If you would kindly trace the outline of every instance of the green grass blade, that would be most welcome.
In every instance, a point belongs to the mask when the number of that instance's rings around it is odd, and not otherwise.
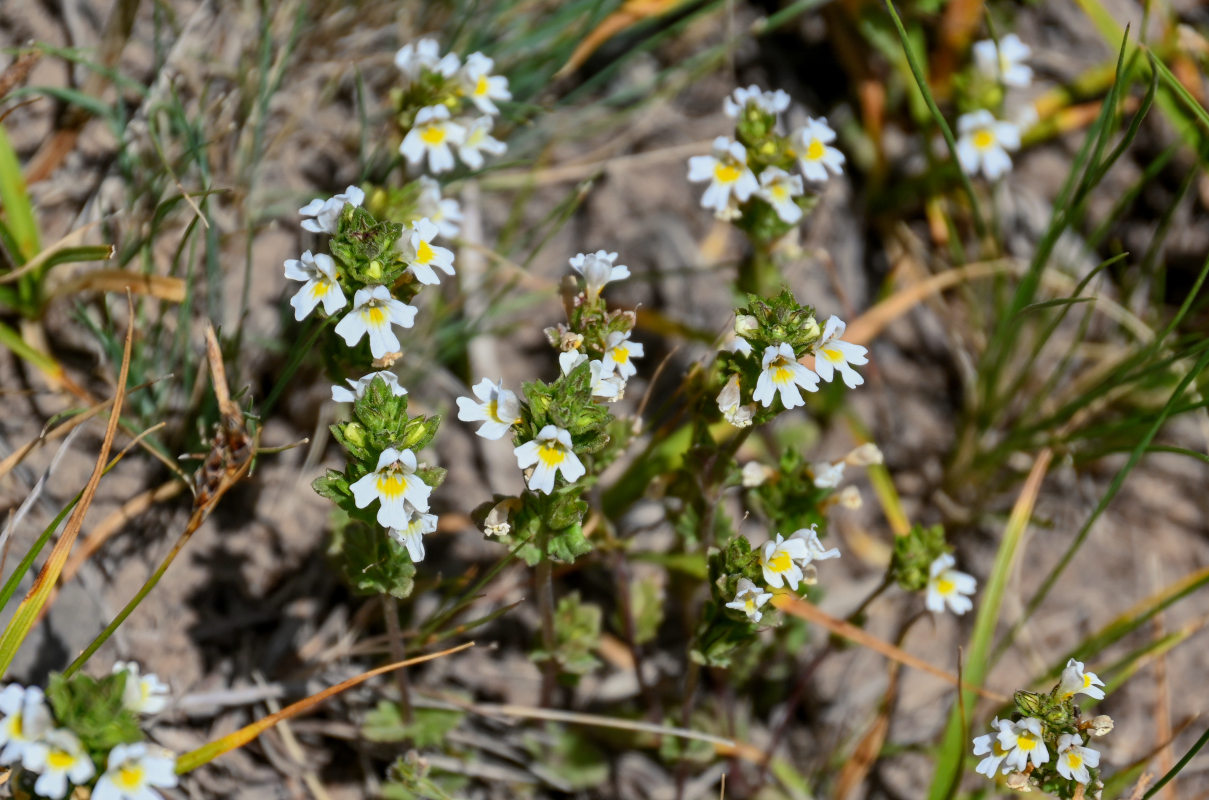
[[[1154,796],[1186,767],[1188,763],[1209,741],[1209,729],[1207,729],[1175,766],[1148,790],[1143,796],[1142,800],[1148,800]]]
[[[22,264],[35,256],[41,249],[37,225],[21,168],[3,125],[0,125],[0,207],[3,211],[7,231],[16,246],[16,251],[11,255]]]

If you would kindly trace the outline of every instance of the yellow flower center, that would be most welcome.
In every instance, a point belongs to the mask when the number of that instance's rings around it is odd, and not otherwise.
[[[419,245],[416,249],[417,253],[416,258],[418,262],[425,264],[432,260],[435,255],[433,248],[426,241],[421,241]]]
[[[788,197],[788,189],[784,185],[778,184],[774,184],[770,189],[770,193],[776,201],[785,201]]]
[[[610,352],[610,357],[615,363],[622,364],[628,362],[629,358],[628,348],[624,346],[619,346],[614,348]]]
[[[973,137],[973,142],[976,148],[980,150],[986,150],[995,144],[995,137],[989,130],[983,129],[976,132]]]
[[[719,162],[716,166],[714,172],[715,178],[718,182],[727,184],[735,182],[740,177],[740,169],[736,166],[727,163]]]
[[[62,771],[71,767],[75,762],[75,757],[70,753],[66,751],[57,749],[51,749],[47,757],[47,763],[50,768],[57,771]]]
[[[1034,750],[1037,744],[1037,740],[1029,734],[1018,736],[1017,744],[1017,748],[1023,751],[1028,752]]]
[[[145,770],[139,763],[131,764],[127,763],[122,765],[114,778],[114,782],[120,789],[127,790],[134,790],[142,787],[145,780]]]
[[[807,148],[805,156],[808,160],[815,161],[819,160],[825,155],[825,148],[822,142],[817,138],[812,140]]]
[[[754,598],[749,597],[745,600],[744,607],[746,612],[750,614],[756,610],[756,604]]]
[[[376,482],[376,486],[379,494],[383,499],[392,500],[405,492],[407,488],[407,477],[398,473],[394,473],[386,476],[379,476]]]
[[[437,146],[443,143],[446,137],[446,132],[443,127],[436,125],[430,125],[425,127],[421,133],[421,138],[424,143],[431,147]]]
[[[313,297],[317,298],[323,298],[328,292],[331,285],[324,281],[320,281],[313,284],[312,293]]]
[[[373,327],[381,327],[386,321],[386,313],[382,307],[378,305],[369,305],[362,312],[367,324]]]
[[[829,361],[835,363],[843,362],[844,358],[842,351],[832,348],[824,348],[822,352],[825,358]]]
[[[951,580],[943,577],[938,580],[936,585],[939,593],[943,595],[947,595],[952,594],[955,588],[955,583]]]
[[[1089,688],[1091,685],[1091,678],[1089,674],[1084,674],[1083,679],[1083,688]]]
[[[1066,758],[1068,766],[1073,770],[1078,770],[1082,765],[1083,761],[1082,756],[1073,751],[1068,751]]]
[[[498,399],[493,398],[486,403],[486,413],[489,419],[496,422],[505,422],[499,417],[498,410]]]
[[[477,81],[474,90],[474,94],[477,96],[484,96],[488,93],[489,87],[488,79],[486,75],[481,75]]]
[[[19,712],[10,716],[8,720],[8,727],[15,738],[26,739],[24,732],[23,725],[23,715]]]
[[[539,445],[538,454],[539,458],[543,465],[553,468],[556,467],[564,461],[566,457],[565,451],[557,445],[544,443]]]
[[[778,574],[788,571],[792,565],[792,560],[789,554],[783,550],[777,550],[769,560],[768,565],[773,572]]]
[[[997,739],[992,741],[992,752],[994,756],[999,757],[1005,756],[1008,752]]]

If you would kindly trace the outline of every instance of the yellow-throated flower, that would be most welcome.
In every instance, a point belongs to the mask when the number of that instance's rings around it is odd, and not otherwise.
[[[1010,33],[1001,38],[997,44],[994,40],[983,40],[975,43],[972,48],[974,62],[978,71],[995,81],[1018,88],[1028,87],[1032,83],[1033,71],[1025,62],[1031,55],[1031,49],[1014,33]]]
[[[95,766],[76,735],[68,729],[57,729],[46,732],[40,740],[30,745],[26,750],[23,759],[24,768],[39,775],[32,788],[39,797],[60,800],[66,796],[69,782],[78,786],[86,784],[95,774]]]
[[[712,155],[690,157],[688,180],[692,182],[710,181],[701,201],[702,207],[714,210],[716,214],[726,214],[732,196],[739,202],[745,202],[759,187],[758,179],[747,165],[747,153],[743,145],[724,137],[717,137],[714,142]]]
[[[423,541],[423,535],[437,531],[438,519],[436,515],[413,510],[407,524],[401,527],[392,527],[388,529],[388,535],[399,543],[405,546],[412,561],[417,563],[423,560],[425,556],[425,549]]]
[[[458,420],[470,422],[484,421],[475,433],[480,437],[491,440],[498,440],[508,433],[513,425],[520,421],[520,406],[516,393],[503,388],[502,381],[494,382],[487,378],[483,379],[471,389],[477,400],[467,397],[457,397]]]
[[[1068,699],[1079,693],[1083,693],[1096,700],[1102,700],[1105,694],[1102,688],[1104,684],[1095,673],[1084,671],[1084,663],[1071,658],[1068,662],[1062,673],[1059,686],[1059,694],[1064,699]]]
[[[300,321],[310,314],[321,301],[325,311],[329,316],[346,305],[348,301],[338,282],[335,261],[325,253],[314,254],[308,249],[302,255],[300,259],[292,259],[284,261],[284,274],[287,279],[304,282],[302,288],[291,298],[290,303],[295,310],[295,321]]]
[[[1058,737],[1055,767],[1059,774],[1068,779],[1083,784],[1088,784],[1091,779],[1088,767],[1095,767],[1099,765],[1100,753],[1094,749],[1084,746],[1083,741],[1078,734],[1064,733]]]
[[[761,608],[772,598],[772,594],[763,591],[747,578],[740,578],[737,585],[734,600],[726,604],[726,607],[743,612],[751,622],[758,623],[762,617]]]
[[[1008,152],[1018,149],[1021,145],[1019,128],[1012,122],[997,120],[989,110],[979,110],[961,116],[958,120],[958,138],[956,150],[960,166],[971,177],[981,171],[989,180],[996,180],[1010,170],[1012,163]]]
[[[573,445],[569,432],[554,425],[545,425],[535,438],[515,448],[514,452],[521,470],[533,466],[534,470],[528,482],[529,490],[552,494],[556,472],[561,472],[564,479],[572,484],[586,473],[586,469],[573,450]]]
[[[1043,729],[1041,720],[1031,717],[1026,717],[1020,720],[1000,728],[997,738],[1002,748],[1008,752],[1004,765],[1010,770],[1024,771],[1030,760],[1036,768],[1049,761],[1049,753],[1043,739]]]
[[[837,176],[842,174],[845,157],[841,152],[830,144],[837,138],[835,132],[827,123],[826,118],[808,118],[806,124],[794,132],[791,138],[799,167],[806,179],[818,182],[827,181],[830,173]]]
[[[453,168],[455,163],[451,145],[460,145],[465,141],[466,130],[459,124],[450,120],[449,109],[442,105],[425,107],[419,110],[413,125],[399,146],[399,151],[412,166],[418,165],[427,156],[429,170],[434,173],[442,172]]]
[[[484,114],[496,115],[500,112],[494,101],[508,101],[512,99],[507,77],[491,74],[494,64],[492,59],[476,51],[468,56],[459,73],[459,80],[465,97]]]
[[[608,336],[605,343],[601,375],[607,378],[615,372],[625,381],[637,373],[637,367],[633,364],[632,359],[644,356],[644,345],[640,343],[631,341],[629,332],[613,331]]]
[[[868,363],[866,347],[857,344],[841,341],[846,329],[845,323],[833,314],[826,322],[822,335],[812,349],[815,356],[815,371],[822,380],[829,382],[833,380],[835,372],[839,372],[845,384],[850,388],[855,388],[864,383],[864,378],[851,365],[863,365]]]
[[[175,772],[175,759],[168,751],[158,748],[150,749],[147,744],[140,742],[132,744],[123,744],[115,746],[108,755],[106,772],[101,776],[92,792],[91,800],[160,800],[161,794],[154,789],[175,787],[178,781]]]
[[[371,353],[375,359],[381,358],[388,353],[400,351],[400,341],[392,329],[392,324],[407,328],[412,327],[418,309],[393,298],[385,285],[360,288],[354,296],[353,309],[336,325],[335,332],[342,337],[349,346],[355,346],[362,337],[368,334]]]
[[[953,569],[956,559],[950,554],[945,553],[940,555],[931,563],[926,591],[925,605],[930,611],[938,613],[944,611],[946,604],[953,613],[960,615],[974,607],[970,597],[976,590],[976,582],[972,575]]]
[[[766,201],[774,210],[782,221],[789,224],[797,223],[803,215],[802,209],[793,199],[803,194],[803,182],[800,176],[792,175],[776,167],[767,167],[759,174],[760,188],[756,191],[756,196]]]
[[[760,563],[766,584],[774,588],[781,588],[787,584],[796,591],[804,576],[800,562],[809,560],[806,542],[799,538],[786,539],[778,532],[775,539],[765,543],[760,554]]]
[[[434,268],[439,269],[449,275],[454,275],[453,259],[454,255],[452,251],[432,243],[439,234],[439,227],[428,218],[421,218],[412,222],[411,229],[398,243],[400,256],[408,265],[408,269],[420,283],[428,285],[438,285],[440,280]]]
[[[806,404],[798,387],[812,392],[818,389],[818,376],[797,361],[793,348],[787,342],[779,345],[767,347],[762,357],[762,371],[759,376],[753,399],[766,407],[771,406],[775,394],[779,393],[783,405],[787,410]]]
[[[426,512],[431,488],[416,474],[417,462],[415,455],[410,449],[399,450],[388,447],[379,455],[376,470],[365,475],[350,486],[357,508],[365,508],[375,500],[381,502],[376,516],[378,523],[387,528],[406,528],[411,516],[411,509]]]
[[[20,762],[29,746],[39,740],[52,724],[50,712],[45,703],[43,692],[39,687],[24,687],[10,683],[0,694],[0,713],[5,714],[0,723],[0,764],[9,765]]]
[[[169,687],[154,673],[141,674],[139,665],[134,662],[116,662],[112,669],[112,673],[126,672],[126,680],[123,691],[122,702],[125,708],[140,714],[156,714],[163,710],[169,698]]]
[[[471,121],[464,126],[465,135],[458,147],[458,156],[467,166],[473,169],[480,169],[486,161],[482,154],[499,155],[503,154],[507,148],[505,144],[490,135],[494,123],[491,117],[484,116]]]
[[[978,756],[984,756],[975,771],[993,780],[996,772],[1007,756],[1009,752],[998,739],[999,733],[1005,729],[1010,729],[1012,724],[1010,720],[1001,720],[996,717],[991,724],[992,732],[973,739],[973,755]],[[1005,768],[1003,772],[1008,772],[1011,768]]]

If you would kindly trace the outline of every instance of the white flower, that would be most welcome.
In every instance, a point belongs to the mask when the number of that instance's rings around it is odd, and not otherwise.
[[[873,443],[867,442],[854,449],[845,457],[845,461],[854,466],[864,466],[880,464],[884,463],[884,456],[880,449]]]
[[[390,326],[397,325],[406,328],[412,327],[417,309],[393,298],[385,285],[360,288],[354,296],[353,309],[337,324],[335,331],[350,347],[355,346],[362,336],[368,334],[371,353],[374,358],[381,358],[388,353],[400,351],[400,341]]]
[[[304,282],[303,287],[291,298],[290,303],[295,310],[295,321],[300,321],[310,314],[319,303],[323,303],[325,313],[331,315],[347,304],[347,300],[337,280],[335,261],[325,253],[314,254],[308,249],[302,255],[300,259],[292,259],[284,261],[284,274],[287,279]]]
[[[1099,766],[1100,752],[1084,746],[1082,739],[1079,735],[1066,733],[1059,736],[1057,743],[1057,752],[1055,766],[1059,774],[1066,778],[1082,784],[1088,784],[1091,779],[1088,767],[1095,767]]]
[[[762,485],[777,474],[775,470],[757,461],[752,461],[745,464],[741,471],[741,483],[744,488],[754,488]]]
[[[68,781],[76,785],[83,785],[95,775],[95,766],[76,735],[67,729],[55,729],[48,732],[38,741],[28,746],[24,753],[23,762],[25,769],[41,774],[33,786],[37,796],[59,800],[67,795]]]
[[[774,395],[779,391],[782,403],[787,410],[806,404],[799,390],[799,386],[809,391],[818,391],[818,376],[797,361],[792,347],[786,342],[776,346],[768,346],[763,354],[762,363],[763,370],[759,376],[753,399],[766,407],[771,406]]]
[[[50,712],[45,703],[42,690],[38,687],[24,688],[16,684],[9,684],[0,694],[0,711],[5,715],[0,721],[0,744],[4,745],[0,753],[0,764],[9,765],[16,763],[22,759],[28,747],[38,740],[52,725]]]
[[[418,77],[423,69],[432,71],[436,69],[441,59],[438,41],[426,38],[414,43],[409,43],[403,46],[395,55],[395,64],[405,76],[412,80]]]
[[[925,604],[928,610],[938,613],[944,611],[946,603],[953,613],[960,615],[971,609],[973,604],[969,597],[976,591],[976,582],[972,575],[953,569],[955,562],[953,555],[945,553],[937,557],[930,565]]]
[[[459,76],[466,97],[483,113],[493,115],[499,114],[499,110],[494,101],[508,101],[512,99],[507,78],[490,74],[494,65],[492,59],[476,51],[468,56]]]
[[[91,796],[92,800],[160,800],[161,796],[153,787],[168,788],[177,786],[177,777],[175,773],[175,758],[168,752],[157,748],[153,751],[144,743],[116,745],[108,755],[107,770],[97,782]]]
[[[836,548],[825,549],[817,535],[816,525],[812,525],[810,528],[797,530],[793,533],[788,541],[792,542],[796,541],[804,543],[804,555],[800,555],[796,559],[798,566],[802,569],[803,581],[808,584],[814,584],[817,579],[817,571],[813,564],[814,561],[828,560],[841,557],[840,551]]]
[[[619,374],[605,374],[603,362],[599,360],[592,360],[589,365],[591,382],[590,387],[592,397],[600,397],[608,402],[615,402],[621,400],[624,395],[626,380]]]
[[[459,224],[464,218],[457,199],[442,197],[440,184],[434,179],[428,176],[422,176],[417,179],[420,187],[416,208],[420,216],[427,218],[436,225],[441,236],[448,238],[456,236],[460,229]]]
[[[717,403],[720,411],[728,422],[735,427],[744,428],[751,425],[755,410],[754,405],[740,405],[741,395],[739,376],[732,374],[717,397]]]
[[[350,389],[335,384],[331,388],[333,402],[354,402],[362,397],[375,378],[380,378],[385,381],[392,395],[397,397],[407,395],[407,389],[399,384],[398,378],[394,373],[384,370],[370,373],[356,380],[346,379]]]
[[[976,68],[986,76],[1009,86],[1024,88],[1030,85],[1033,77],[1033,70],[1024,63],[1031,55],[1031,49],[1014,33],[1008,33],[997,43],[993,40],[983,40],[975,43],[972,48]]]
[[[760,563],[765,581],[770,587],[781,588],[787,583],[791,589],[796,591],[804,576],[799,562],[804,561],[809,564],[809,556],[806,542],[800,538],[786,539],[778,532],[776,538],[765,543],[760,554]]]
[[[841,461],[836,463],[822,462],[812,464],[810,468],[813,476],[813,484],[819,488],[836,488],[842,480],[846,462]]]
[[[734,600],[726,605],[726,607],[743,612],[751,622],[758,623],[763,615],[760,610],[772,597],[771,593],[764,592],[750,580],[746,578],[740,578],[738,582]]]
[[[1049,761],[1049,754],[1043,740],[1042,721],[1031,717],[1026,717],[1016,722],[1001,726],[997,738],[1002,748],[1008,752],[1005,762],[1005,771],[1014,770],[1024,771],[1030,759],[1036,768]]]
[[[843,507],[851,510],[855,510],[862,507],[863,501],[860,491],[856,486],[849,485],[840,491],[837,497],[838,503]]]
[[[574,452],[573,445],[569,432],[553,425],[545,425],[535,438],[513,449],[521,469],[536,465],[528,483],[529,489],[549,494],[553,492],[555,474],[560,470],[566,482],[573,483],[583,476],[587,470]]]
[[[863,377],[853,369],[851,365],[863,365],[868,363],[866,347],[840,340],[846,329],[846,324],[833,314],[826,322],[822,336],[814,346],[813,351],[815,355],[815,370],[821,379],[828,382],[832,381],[835,371],[839,372],[845,384],[850,388],[854,388],[864,383]]]
[[[792,142],[796,146],[799,167],[806,178],[813,181],[826,181],[829,177],[829,172],[837,176],[841,174],[845,158],[839,150],[829,144],[836,139],[835,131],[828,125],[825,117],[817,119],[808,118],[806,124],[792,134]]]
[[[741,336],[731,334],[724,345],[724,349],[746,356],[752,353],[751,343]]]
[[[587,297],[589,302],[594,302],[607,283],[631,277],[629,269],[623,265],[613,265],[618,256],[616,252],[608,252],[601,250],[592,253],[580,253],[569,260],[570,266],[584,278]]]
[[[1104,684],[1095,673],[1085,672],[1083,663],[1072,658],[1068,660],[1060,679],[1059,691],[1063,699],[1068,699],[1079,693],[1083,693],[1096,700],[1102,700],[1105,694],[1102,688]]]
[[[788,108],[790,101],[789,95],[782,90],[768,91],[761,90],[758,86],[752,85],[746,88],[736,88],[731,95],[724,99],[723,106],[724,113],[729,117],[736,118],[741,114],[748,104],[756,105],[763,112],[774,115],[784,111]]]
[[[434,269],[438,268],[451,277],[454,273],[453,261],[454,255],[449,249],[431,244],[439,233],[439,227],[427,218],[420,218],[412,223],[411,230],[404,239],[400,240],[400,256],[406,261],[411,272],[420,283],[428,285],[440,284],[439,278]]]
[[[453,168],[455,161],[450,145],[460,145],[465,141],[466,131],[461,125],[451,121],[448,108],[442,105],[422,108],[417,114],[413,125],[400,145],[399,151],[412,166],[419,164],[427,154],[429,170],[438,173]]]
[[[378,523],[388,528],[406,528],[412,509],[424,512],[428,511],[428,499],[432,489],[416,474],[417,460],[411,450],[405,449],[401,451],[388,447],[379,455],[376,470],[365,475],[350,486],[357,508],[365,508],[375,500],[381,501],[377,516]]]
[[[126,672],[126,678],[122,699],[123,706],[127,709],[142,714],[156,714],[163,710],[169,698],[169,687],[153,673],[141,674],[139,665],[134,662],[116,662],[112,669],[112,673]]]
[[[487,153],[491,155],[500,155],[507,151],[506,144],[490,136],[493,123],[491,117],[481,117],[472,121],[465,129],[464,141],[458,146],[458,155],[465,164],[473,169],[478,169],[482,167],[485,161],[482,153]]]
[[[962,169],[969,175],[976,175],[980,170],[989,180],[995,180],[1005,174],[1011,167],[1012,163],[1007,151],[1020,148],[1020,130],[1013,122],[997,120],[989,110],[979,110],[961,116],[958,120],[957,158]]]
[[[417,563],[423,560],[425,553],[423,541],[423,535],[437,531],[438,518],[435,514],[422,513],[413,509],[407,524],[401,527],[392,527],[388,529],[388,534],[399,543],[405,546],[412,561]]]
[[[326,199],[315,198],[299,210],[299,214],[315,219],[304,219],[300,225],[303,229],[311,232],[333,234],[337,233],[338,219],[346,203],[356,207],[361,206],[365,196],[363,190],[350,184],[345,191]]]
[[[477,435],[485,439],[498,440],[508,433],[513,425],[521,420],[520,405],[516,394],[502,387],[502,380],[494,383],[489,378],[484,378],[471,389],[479,401],[466,397],[457,397],[458,419],[466,422],[483,421],[482,425],[476,431]]]
[[[985,756],[980,762],[975,771],[983,775],[990,779],[993,779],[1002,762],[1006,759],[1008,752],[997,738],[999,733],[1006,729],[1010,729],[1012,724],[1010,720],[1001,720],[996,717],[991,724],[992,732],[973,739],[973,755],[978,756]],[[1005,768],[1004,773],[1011,769]]]
[[[565,376],[570,374],[575,369],[582,364],[588,361],[588,356],[577,350],[570,350],[559,353],[558,360],[561,374]]]
[[[746,164],[747,154],[744,145],[719,136],[714,142],[712,155],[690,157],[688,180],[693,182],[710,181],[701,201],[702,208],[713,209],[717,214],[725,214],[732,195],[740,202],[746,201],[759,187],[756,177]]]
[[[793,224],[800,220],[803,215],[802,208],[794,201],[794,197],[800,196],[804,191],[802,178],[796,175],[792,175],[776,167],[766,167],[759,177],[761,187],[755,195],[766,201],[775,211],[783,222]]]
[[[604,348],[602,376],[607,377],[613,374],[615,370],[624,381],[637,374],[637,369],[632,362],[633,358],[644,357],[644,344],[630,341],[629,332],[613,331],[607,337]]]

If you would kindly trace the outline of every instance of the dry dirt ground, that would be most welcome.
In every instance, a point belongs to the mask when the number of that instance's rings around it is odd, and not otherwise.
[[[378,603],[349,595],[324,559],[328,506],[308,485],[340,456],[321,433],[332,412],[321,374],[304,368],[265,425],[264,440],[275,445],[313,436],[313,444],[261,460],[252,479],[227,497],[156,591],[94,660],[98,672],[117,659],[135,658],[170,682],[176,701],[152,726],[152,738],[180,752],[238,727],[276,706],[356,673],[385,655]],[[226,274],[213,321],[235,326],[246,252],[252,265],[244,354],[236,380],[262,397],[282,367],[277,340],[297,333],[282,310],[286,295],[280,264],[311,244],[293,211],[313,195],[335,192],[357,178],[353,64],[360,69],[370,96],[384,98],[393,80],[393,49],[417,33],[394,4],[310,4],[304,29],[267,110],[266,148],[249,181],[247,75],[254,69],[260,21],[253,3],[173,2],[169,11],[144,3],[118,69],[142,85],[172,90],[208,116],[214,185],[230,188],[214,202]],[[572,220],[534,260],[522,286],[553,289],[570,254],[602,248],[619,251],[635,275],[613,298],[706,329],[724,329],[733,301],[709,266],[738,257],[741,244],[696,207],[696,193],[684,180],[685,147],[726,131],[719,103],[736,81],[785,88],[812,111],[852,115],[848,107],[810,107],[843,89],[816,86],[792,61],[793,48],[824,49],[822,21],[810,16],[766,44],[746,43],[736,53],[736,76],[712,75],[649,109],[625,130],[555,144],[545,155],[551,167],[613,158]],[[1207,465],[1168,455],[1147,459],[1094,530],[1080,557],[987,683],[1008,692],[1084,634],[1209,561]],[[964,354],[955,342],[951,309],[939,300],[891,326],[873,346],[869,383],[850,400],[883,449],[910,518],[926,523],[947,520],[939,496],[959,396],[951,389]],[[391,682],[360,688],[192,776],[180,796],[230,798],[369,797],[399,747],[359,742],[356,726]],[[13,679],[34,681],[63,666],[129,598],[169,549],[187,514],[188,500],[178,495],[126,520],[63,592],[14,665]],[[824,312],[852,318],[868,307],[891,266],[886,246],[866,217],[859,177],[831,182],[786,271],[786,282]],[[1163,615],[1161,630],[1198,629],[1164,663],[1152,662],[1100,707],[1118,721],[1103,755],[1109,773],[1151,752],[1165,729],[1208,711],[1209,648],[1199,627],[1209,618],[1201,595]],[[450,418],[429,458],[451,469],[448,483],[433,496],[444,521],[422,569],[449,577],[484,568],[502,554],[465,516],[493,491],[517,490],[521,482],[504,444],[481,441]],[[806,774],[826,774],[870,725],[887,682],[887,663],[872,652],[851,648],[824,661],[779,750]],[[477,649],[418,671],[413,686],[432,699],[455,690],[480,701],[533,705],[539,674],[524,654],[535,620],[524,603],[499,623],[476,632]],[[31,187],[47,242],[122,207],[115,133],[93,120],[57,170]],[[1060,462],[1047,478],[1005,607],[1010,622],[1097,501],[1117,462],[1078,471]],[[906,670],[887,741],[895,745],[855,796],[922,797],[931,766],[919,749],[936,738],[952,695],[947,684]],[[831,526],[846,557],[827,572],[824,610],[846,615],[879,580],[891,534],[864,483],[864,509],[837,512]],[[536,306],[498,319],[499,336],[483,335],[470,346],[472,373],[500,374],[511,385],[552,371],[539,329],[561,318],[552,290]],[[1059,82],[1111,56],[1073,2],[1056,2],[1022,12],[1017,32],[1038,49],[1038,71]],[[1075,142],[1063,140],[1028,152],[1003,190],[999,209],[1015,255],[1027,258]],[[94,47],[109,9],[106,2],[30,2],[0,6],[0,43]],[[484,780],[471,796],[505,797],[542,774],[540,760],[521,748],[515,721],[471,717],[456,736]],[[0,359],[0,456],[34,437],[50,415],[70,405],[4,354]],[[103,423],[93,422],[76,438],[9,548],[8,567],[81,485],[91,467]],[[47,318],[46,336],[99,397],[115,370],[63,300]],[[83,533],[96,531],[127,501],[170,480],[164,469],[133,456],[104,481]],[[591,796],[671,798],[675,772],[650,752],[632,751],[616,760],[608,788]],[[615,658],[570,695],[570,707],[601,712],[638,694],[631,667]],[[947,616],[916,626],[903,647],[949,669],[972,621]],[[23,160],[31,157],[61,122],[59,103],[47,98],[14,112],[6,124]],[[467,236],[490,243],[519,195],[466,184]],[[1203,201],[1194,197],[1181,208],[1169,258],[1199,263],[1209,246]],[[1004,515],[965,528],[957,543],[961,565],[981,578],[989,573]],[[448,412],[463,387],[455,374],[436,369],[403,380],[424,409]],[[0,510],[19,505],[54,454],[54,445],[39,450],[0,484]],[[888,638],[919,606],[892,594],[871,607],[871,631]],[[483,612],[530,596],[528,572],[509,567],[479,605]],[[582,175],[573,170],[526,197],[525,218],[540,221]],[[28,77],[31,86],[79,86],[85,74],[48,55]],[[145,101],[130,96],[129,147],[149,159]],[[777,701],[747,724],[747,741],[764,747],[785,710]],[[1209,788],[1209,756],[1201,755],[1184,772],[1180,796],[1199,797]],[[811,431],[818,457],[839,457],[852,445],[846,429]],[[1204,451],[1205,428],[1185,418],[1165,438]],[[668,649],[647,664],[664,684],[675,686],[681,655]],[[716,797],[722,766],[704,767],[686,797]],[[598,569],[565,577],[564,586],[606,596]],[[721,24],[692,28],[679,48],[697,47],[723,36]],[[285,3],[271,14],[275,42],[283,41],[297,4]],[[676,343],[642,332],[651,369]],[[1104,657],[1104,664],[1161,632],[1158,621]],[[640,58],[619,81],[634,80],[676,52]],[[685,346],[670,356],[673,376],[702,353]],[[403,371],[419,369],[435,344],[419,341]],[[1145,147],[1160,148],[1172,135],[1156,124],[1146,131]],[[621,525],[649,524],[655,509],[641,505]],[[1204,723],[1200,719],[1176,739],[1175,754],[1185,750]],[[546,119],[547,131],[575,123],[565,108]],[[464,270],[486,269],[470,247],[458,254]],[[151,74],[156,46],[169,49],[167,70]],[[433,600],[418,593],[411,618],[420,620]],[[1144,241],[1151,218],[1120,233]],[[1113,179],[1123,186],[1139,167],[1128,161]],[[1123,0],[1113,6],[1123,21],[1138,11]],[[103,301],[87,299],[81,313],[96,314]],[[201,314],[189,322],[200,350]],[[628,401],[632,410],[645,387],[641,380]],[[739,25],[757,13],[740,6]],[[704,691],[727,694],[721,679]]]

